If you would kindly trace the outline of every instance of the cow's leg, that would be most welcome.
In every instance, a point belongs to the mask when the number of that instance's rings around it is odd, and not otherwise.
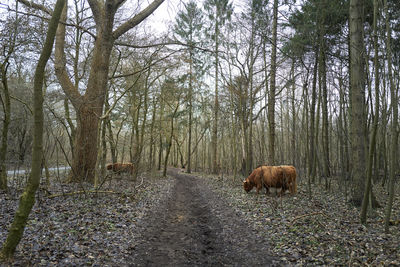
[[[262,188],[262,185],[258,184],[257,183],[256,190],[257,194],[259,194],[259,192]]]
[[[266,188],[265,194],[268,195],[269,195],[269,187],[265,185],[265,190]]]
[[[288,191],[288,187],[284,185],[281,187],[280,196],[283,196],[285,193],[287,189]]]
[[[282,197],[284,192],[284,190],[282,187],[280,191],[278,194],[278,196]]]

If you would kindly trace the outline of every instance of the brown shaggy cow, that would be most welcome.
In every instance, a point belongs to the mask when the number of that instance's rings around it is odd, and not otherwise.
[[[282,165],[279,167],[283,168],[284,174],[286,178],[286,182],[290,193],[293,194],[297,193],[297,185],[296,178],[297,176],[296,169],[294,166],[288,165]]]
[[[294,195],[297,191],[296,176],[296,171],[295,167],[291,166],[284,165],[282,166],[261,166],[254,169],[252,173],[243,181],[243,186],[245,191],[248,192],[255,186],[258,194],[262,187],[266,187],[266,192],[268,193],[270,187],[281,188],[280,195],[284,194],[285,191],[289,189],[290,193]]]
[[[132,174],[133,172],[133,164],[131,163],[111,163],[106,166],[107,170],[111,170],[116,173],[120,174],[121,173],[128,173]]]

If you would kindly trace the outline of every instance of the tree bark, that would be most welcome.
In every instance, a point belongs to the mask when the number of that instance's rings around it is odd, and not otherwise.
[[[64,106],[65,118],[68,125],[70,129],[70,134],[68,134],[69,142],[72,155],[74,155],[74,142],[76,135],[76,128],[72,121],[71,117],[70,116],[69,102],[68,98],[65,98],[64,101]]]
[[[189,86],[188,107],[189,111],[188,126],[188,137],[187,158],[187,173],[191,173],[191,154],[192,134],[192,114],[193,94],[193,75],[192,71],[193,65],[193,49],[191,46],[189,53],[190,53],[189,64]],[[192,44],[192,39],[191,42]]]
[[[174,131],[174,120],[179,107],[179,102],[178,104],[175,108],[175,109],[171,115],[170,130],[170,136],[167,137],[167,146],[166,153],[164,161],[163,176],[164,177],[166,177],[167,168],[168,164],[168,161],[172,144],[172,142]]]
[[[319,48],[317,47],[316,46],[315,56],[315,60],[313,72],[313,76],[312,89],[311,97],[310,118],[310,144],[309,171],[310,182],[313,183],[315,182],[316,170],[316,141],[317,135],[315,134],[316,130],[315,121],[315,111],[317,99],[317,94],[316,89],[317,79],[318,57],[319,51],[318,53]]]
[[[217,150],[218,145],[217,141],[218,131],[218,116],[219,110],[218,89],[218,73],[219,57],[218,53],[219,45],[219,41],[218,37],[219,31],[218,19],[216,20],[215,31],[215,65],[215,88],[214,95],[215,93],[214,102],[214,115],[212,135],[212,143],[213,147],[212,154],[213,161],[212,166],[212,173],[217,175],[218,171],[218,157],[217,159],[218,153],[218,148]]]
[[[398,169],[398,155],[397,151],[398,147],[398,105],[397,90],[393,80],[392,65],[391,38],[391,31],[389,18],[388,5],[387,0],[384,0],[384,6],[386,18],[386,49],[388,64],[388,70],[390,89],[392,112],[391,139],[390,158],[389,186],[389,196],[388,201],[385,212],[385,233],[389,233],[389,225],[391,214],[394,197],[394,187],[396,172]]]
[[[353,190],[351,202],[356,206],[360,206],[362,201],[364,191],[365,179],[364,181],[366,164],[365,163],[365,93],[363,57],[364,57],[363,24],[362,18],[363,2],[362,0],[350,0],[349,16],[350,40],[350,79],[351,101],[351,121],[350,134],[352,153],[352,174]]]
[[[295,88],[296,88],[295,83],[295,61],[296,60],[292,59],[292,65],[291,69],[292,77],[292,97],[291,101],[292,111],[292,125],[291,146],[291,150],[292,158],[291,160],[293,165],[296,166],[297,161],[296,144],[296,117]]]
[[[373,157],[375,152],[377,131],[378,127],[380,102],[379,104],[379,73],[378,50],[378,38],[377,27],[378,5],[378,1],[374,0],[373,4],[374,6],[373,16],[374,46],[374,65],[375,73],[374,77],[375,85],[375,113],[373,119],[372,132],[369,145],[368,161],[366,183],[361,208],[360,219],[362,224],[367,224],[367,215],[368,205],[370,201],[370,192],[372,189],[372,175]]]
[[[269,136],[269,156],[268,165],[275,165],[275,105],[276,83],[276,71],[277,65],[276,67],[277,44],[277,32],[278,10],[278,0],[274,0],[273,11],[272,39],[271,57],[270,86],[269,96],[268,103],[268,114]]]
[[[330,152],[329,145],[329,136],[328,131],[329,133],[328,109],[328,98],[327,87],[326,74],[327,76],[326,69],[326,55],[325,46],[324,33],[321,33],[320,56],[319,73],[320,89],[322,96],[322,148],[323,160],[322,158],[323,165],[323,169],[325,178],[330,177],[330,163],[329,150]]]
[[[145,88],[143,96],[143,116],[142,123],[140,129],[138,123],[139,125],[140,110],[140,106],[137,111],[137,117],[136,124],[137,122],[136,136],[135,149],[133,159],[132,161],[133,165],[133,171],[132,175],[133,181],[137,182],[136,181],[139,173],[139,167],[142,153],[144,145],[144,136],[147,119],[148,107],[148,103],[149,83],[150,69],[149,69],[144,86]]]
[[[11,104],[9,91],[7,77],[7,71],[9,63],[8,64],[8,58],[0,67],[2,84],[3,86],[3,92],[4,96],[0,99],[2,100],[4,116],[1,140],[0,155],[0,190],[7,191],[8,188],[7,183],[7,170],[6,163],[8,144],[8,138],[9,126],[11,118]]]
[[[18,24],[16,21],[15,23],[14,31],[10,37],[10,42],[8,45],[8,49],[7,53],[3,52],[5,54],[5,58],[3,62],[0,66],[0,71],[3,94],[3,96],[0,95],[0,100],[2,104],[4,113],[3,126],[1,135],[0,156],[0,190],[7,191],[8,187],[7,182],[7,170],[6,163],[8,147],[8,137],[9,127],[11,120],[11,97],[9,91],[7,74],[10,63],[9,61],[12,54],[14,54],[14,51],[16,43],[17,31]],[[18,13],[16,10],[16,20],[17,20]],[[18,10],[18,1],[16,9]]]
[[[116,163],[117,161],[117,145],[118,135],[116,140],[114,137],[112,129],[111,121],[109,116],[108,116],[105,118],[106,128],[108,131],[108,138],[107,138],[109,142],[111,155],[112,161],[112,163]],[[105,106],[106,110],[110,110],[110,106],[107,98],[105,101]]]
[[[152,170],[155,165],[154,159],[155,157],[154,153],[155,151],[154,129],[156,118],[156,98],[154,95],[152,103],[152,117],[150,127],[150,139],[149,144],[150,148],[149,155],[148,170]]]

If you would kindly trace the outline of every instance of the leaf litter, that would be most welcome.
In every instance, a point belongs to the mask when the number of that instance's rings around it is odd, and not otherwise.
[[[274,195],[256,195],[254,191],[247,194],[243,189],[239,180],[235,181],[228,177],[223,178],[199,173],[194,173],[216,195],[210,199],[219,205],[208,205],[212,212],[222,223],[222,233],[233,247],[237,243],[259,241],[258,249],[281,260],[283,265],[304,266],[302,265],[400,266],[400,225],[396,224],[390,227],[391,234],[384,234],[383,218],[387,197],[386,189],[376,185],[374,191],[383,208],[370,212],[367,226],[362,226],[359,222],[359,210],[346,203],[344,192],[339,190],[325,191],[322,186],[315,185],[310,199],[303,183],[298,186],[299,192],[294,196],[287,194],[281,198]],[[16,266],[83,266],[123,266],[131,263],[133,253],[140,237],[139,231],[145,227],[146,217],[151,215],[151,211],[170,198],[174,181],[172,177],[156,179],[154,173],[145,175],[143,185],[134,191],[135,184],[128,179],[116,179],[107,185],[107,190],[117,193],[93,193],[62,196],[62,192],[72,192],[82,190],[81,185],[56,183],[52,184],[48,190],[53,194],[60,194],[60,197],[48,198],[46,190],[40,190],[37,195],[37,201],[30,215],[28,223],[13,260],[9,265]],[[0,192],[0,243],[4,242],[17,205],[20,192],[11,186],[9,193]],[[250,228],[248,236],[240,236],[232,231],[237,231],[224,216],[230,213],[226,210],[231,210]],[[399,221],[400,200],[397,194],[393,206],[392,221]],[[395,192],[400,192],[398,183]]]
[[[281,198],[272,193],[268,195],[263,194],[257,195],[254,190],[249,193],[244,191],[240,180],[233,180],[231,176],[223,178],[199,173],[198,176],[203,178],[221,198],[226,199],[229,206],[242,216],[246,221],[256,229],[257,235],[252,238],[269,239],[272,251],[272,255],[280,258],[284,265],[302,266],[306,265],[343,266],[400,266],[400,196],[395,196],[392,212],[392,220],[393,224],[390,228],[390,234],[384,234],[384,213],[388,196],[384,187],[377,184],[374,188],[374,192],[382,207],[369,212],[368,225],[364,226],[359,223],[359,210],[346,202],[345,193],[337,189],[330,191],[325,191],[323,185],[314,185],[311,199],[304,184],[300,184],[296,195],[292,196],[288,193]],[[399,192],[400,185],[396,184],[395,192]]]
[[[37,194],[37,200],[30,215],[22,240],[18,246],[13,260],[7,264],[14,266],[80,266],[84,265],[95,266],[117,266],[126,265],[129,260],[134,245],[132,241],[132,235],[142,218],[153,206],[158,204],[169,191],[172,183],[172,178],[154,178],[147,174],[141,187],[135,190],[135,184],[127,178],[123,179],[115,179],[107,185],[107,191],[115,193],[92,193],[67,195],[63,196],[62,192],[74,192],[82,190],[82,186],[90,189],[90,185],[62,184],[58,183],[52,184],[48,190],[39,190]],[[1,245],[5,240],[17,206],[20,192],[11,187],[9,193],[0,192],[0,241]],[[61,196],[50,198],[46,195],[47,191]]]

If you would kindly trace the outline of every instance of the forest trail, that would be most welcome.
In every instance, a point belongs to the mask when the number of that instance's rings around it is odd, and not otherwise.
[[[176,181],[167,202],[163,203],[147,217],[141,225],[143,227],[140,239],[137,243],[133,255],[132,264],[136,266],[239,266],[259,265],[266,266],[276,265],[277,261],[268,255],[269,248],[266,241],[258,240],[252,229],[243,222],[239,216],[217,196],[212,191],[200,178],[185,174],[174,168],[169,173]]]

